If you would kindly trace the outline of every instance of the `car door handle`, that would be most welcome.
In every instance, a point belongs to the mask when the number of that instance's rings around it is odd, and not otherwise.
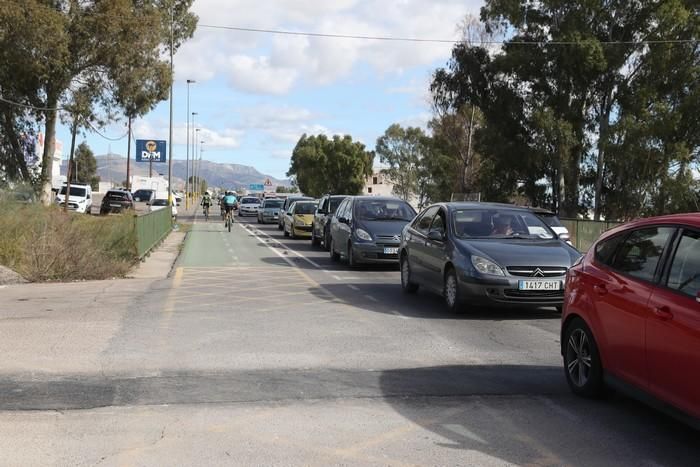
[[[653,311],[656,316],[660,319],[665,321],[673,319],[673,315],[668,306],[662,306],[660,307],[655,307]]]
[[[604,295],[608,293],[606,286],[603,284],[597,284],[593,286],[593,288],[598,294],[599,295]]]

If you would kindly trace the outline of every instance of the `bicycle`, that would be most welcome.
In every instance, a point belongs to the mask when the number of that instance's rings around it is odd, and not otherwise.
[[[231,232],[231,228],[234,221],[232,214],[232,210],[228,210],[225,215],[225,228],[227,228],[229,232]]]
[[[205,221],[208,222],[209,216],[209,205],[204,205],[203,208],[203,213],[205,217]]]

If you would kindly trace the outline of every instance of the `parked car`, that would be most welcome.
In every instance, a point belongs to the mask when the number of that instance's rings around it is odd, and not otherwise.
[[[568,272],[561,332],[561,349],[567,381],[573,393],[584,396],[597,396],[607,384],[664,409],[700,427],[700,213],[642,219],[617,227],[601,235],[583,258]]]
[[[317,205],[317,201],[295,201],[284,214],[284,224],[283,229],[285,237],[290,236],[294,239],[301,237],[310,237],[314,212],[316,211]]]
[[[278,221],[278,230],[283,230],[284,222],[284,215],[295,201],[303,201],[301,200],[313,201],[313,198],[297,195],[293,195],[295,196],[290,196],[285,199],[280,211],[281,215]]]
[[[256,197],[247,196],[240,199],[238,213],[239,216],[249,216],[247,215],[257,216],[258,211],[261,205],[260,199]]]
[[[403,291],[411,293],[422,287],[442,295],[449,310],[455,312],[464,311],[463,304],[468,301],[470,305],[513,305],[534,307],[547,306],[561,307],[564,297],[564,281],[566,272],[581,255],[575,249],[558,238],[550,228],[527,208],[496,204],[455,202],[438,204],[428,207],[403,231],[401,245],[401,280]]]
[[[135,202],[150,202],[155,199],[156,191],[151,189],[138,189],[133,193],[132,197]]]
[[[149,212],[152,212],[164,209],[166,209],[168,205],[168,200],[164,198],[158,198],[149,203]],[[171,212],[173,219],[176,219],[178,213],[176,205],[172,204],[171,208]]]
[[[90,214],[93,202],[92,201],[92,190],[90,184],[76,183],[71,183],[70,192],[68,199],[68,209],[80,213]],[[65,202],[67,188],[67,184],[64,184],[61,188],[55,199],[55,203],[62,207]]]
[[[341,202],[330,222],[330,242],[329,249],[331,260],[337,261],[342,257],[346,258],[349,265],[354,267],[362,263],[397,263],[402,229],[416,216],[415,210],[406,202],[397,198],[362,196],[347,197]]]
[[[558,216],[554,213],[546,209],[540,208],[531,208],[532,212],[545,222],[559,237],[561,239],[571,244],[570,238],[571,240],[570,234],[568,230],[561,222]]]
[[[262,205],[258,212],[258,223],[263,224],[272,223],[278,221],[280,216],[280,210],[284,202],[283,200],[270,198],[264,200]]]
[[[330,225],[329,221],[331,217],[335,212],[337,208],[344,199],[347,198],[347,195],[325,195],[320,200],[313,219],[311,239],[312,245],[317,246],[322,243],[327,250],[330,242],[330,234],[329,229]]]
[[[125,190],[109,190],[102,199],[102,203],[100,209],[100,215],[106,215],[110,213],[118,213],[135,208],[134,207],[133,200],[131,193]]]

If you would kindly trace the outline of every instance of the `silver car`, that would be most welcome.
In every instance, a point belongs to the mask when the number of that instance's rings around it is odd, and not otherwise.
[[[257,215],[258,219],[258,223],[262,224],[273,223],[277,223],[280,217],[280,212],[281,208],[284,203],[284,199],[266,199],[259,210]]]
[[[240,202],[239,209],[239,216],[257,216],[259,210],[261,206],[260,198],[255,197],[243,197]]]

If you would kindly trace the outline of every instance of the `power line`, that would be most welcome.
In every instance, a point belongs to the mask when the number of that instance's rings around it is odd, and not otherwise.
[[[198,24],[197,28],[201,28],[267,34],[309,37],[380,41],[416,43],[432,43],[453,44],[462,42],[462,39],[427,38],[392,36],[377,36],[371,35],[323,33],[308,31],[298,31],[275,29],[254,28],[250,27],[207,24]],[[555,40],[533,41],[515,40],[511,41],[505,40],[480,40],[469,42],[474,45],[512,45],[535,46],[547,46],[552,45],[563,46],[581,45],[589,41],[569,41]],[[605,41],[596,41],[602,45],[648,45],[671,44],[700,44],[700,39],[651,39],[649,40]],[[81,14],[92,16],[100,16],[117,19],[131,18],[129,16],[84,10]],[[44,5],[39,5],[40,8],[51,9]]]
[[[71,110],[65,107],[52,108],[44,107],[40,107],[22,103],[10,100],[0,96],[0,101],[5,103],[19,107],[33,110],[44,111],[62,111],[71,112]],[[92,130],[98,135],[107,140],[112,141],[119,141],[124,139],[128,134],[128,132],[119,138],[115,138],[107,136],[100,132],[90,121],[83,119]]]
[[[68,110],[62,107],[56,108],[41,107],[25,104],[10,100],[0,96],[0,101],[4,102],[8,104],[28,109],[32,110],[47,111],[51,111]]]
[[[198,27],[204,28],[268,34],[299,36],[310,37],[332,38],[402,42],[443,43],[447,43],[454,44],[462,41],[455,39],[420,38],[412,37],[382,36],[357,35],[353,34],[338,34],[284,30],[251,28],[245,27],[202,24],[198,24]],[[482,45],[528,45],[532,46],[553,45],[581,45],[584,41],[559,41],[553,40],[549,41],[495,40],[490,41],[486,40],[472,41],[473,44]],[[658,40],[620,41],[598,41],[598,43],[606,45],[640,45],[663,44],[683,44],[687,43],[691,44],[700,42],[700,39],[662,39]]]

